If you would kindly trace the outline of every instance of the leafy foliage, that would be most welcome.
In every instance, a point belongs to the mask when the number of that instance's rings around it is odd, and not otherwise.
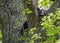
[[[41,42],[37,42],[40,43],[59,43],[60,41],[60,8],[57,8],[55,13],[49,13],[48,16],[44,16],[41,20],[42,20],[41,23],[42,28],[41,31],[46,30],[46,34],[47,38],[46,36],[45,41]],[[30,28],[30,30],[29,28],[27,32],[27,30],[24,31],[24,35],[22,39],[23,41],[24,39],[26,43],[34,43],[35,40],[38,40],[42,38],[41,35],[43,33],[35,33],[35,30],[37,30],[37,28]],[[47,9],[55,2],[53,2],[49,0],[38,0],[38,7],[42,7],[43,9]],[[57,41],[57,39],[58,39],[58,40]]]

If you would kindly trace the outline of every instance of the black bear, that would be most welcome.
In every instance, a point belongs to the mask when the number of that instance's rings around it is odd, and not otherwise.
[[[45,10],[38,8],[37,9],[38,13],[38,17],[42,17],[46,15],[46,10]],[[28,21],[25,21],[22,28],[20,32],[20,34],[23,34],[24,30],[28,29]]]

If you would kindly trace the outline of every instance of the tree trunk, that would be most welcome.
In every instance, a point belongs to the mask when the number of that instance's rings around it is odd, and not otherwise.
[[[37,0],[31,0],[29,5],[29,3],[26,3],[26,0],[25,0],[24,1],[24,2],[27,8],[28,8],[33,12],[28,14],[27,13],[29,25],[29,28],[33,28],[37,26],[37,15],[38,17],[37,8]],[[30,0],[27,0],[28,1]]]
[[[26,18],[25,16],[22,16],[21,12],[22,12],[24,5],[23,6],[23,1],[21,0],[0,0],[1,1],[0,8],[0,17],[1,15],[6,19],[6,23],[3,24],[2,22],[2,43],[23,43],[21,42],[20,41],[20,31],[23,25],[24,21],[22,21],[19,19]]]

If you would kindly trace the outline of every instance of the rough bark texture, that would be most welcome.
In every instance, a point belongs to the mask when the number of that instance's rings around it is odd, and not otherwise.
[[[23,9],[24,5],[23,6],[23,1],[21,0],[0,0],[1,4],[0,5],[0,17],[2,15],[5,19],[6,17],[7,22],[2,25],[2,35],[3,35],[2,39],[2,43],[21,43],[19,42],[20,40],[20,33],[19,33],[22,27],[25,20],[23,21],[22,21],[19,19],[26,18],[27,21],[27,19],[25,15],[23,17],[21,13]]]
[[[33,28],[37,26],[37,13],[38,15],[37,10],[37,1],[35,0],[31,0],[30,5],[28,2],[26,5],[25,1],[26,3],[26,0],[24,0],[24,4],[25,3],[27,8],[29,8],[32,12],[32,13],[26,15],[28,16],[29,28]]]

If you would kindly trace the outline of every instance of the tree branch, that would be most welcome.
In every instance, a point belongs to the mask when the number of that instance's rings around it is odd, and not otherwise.
[[[60,8],[60,0],[55,0],[53,5],[48,9],[46,14],[51,13],[55,13],[56,10],[59,6]]]

